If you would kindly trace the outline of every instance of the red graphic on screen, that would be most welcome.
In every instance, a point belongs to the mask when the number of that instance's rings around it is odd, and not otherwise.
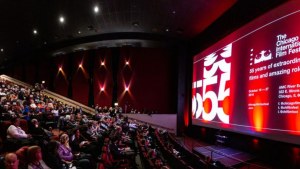
[[[216,116],[222,122],[228,124],[229,122],[229,112],[228,114],[229,103],[228,99],[230,92],[230,86],[226,85],[230,78],[230,74],[231,64],[230,60],[232,48],[232,44],[229,44],[221,50],[217,52],[211,54],[205,57],[203,63],[203,72],[202,77],[196,77],[202,79],[194,79],[193,86],[196,90],[196,92],[193,92],[192,106],[193,118],[201,118],[206,121],[210,121],[215,120]]]

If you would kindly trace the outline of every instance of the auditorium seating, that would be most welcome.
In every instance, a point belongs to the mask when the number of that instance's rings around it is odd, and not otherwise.
[[[136,139],[138,149],[144,168],[149,169],[159,169],[163,166],[168,168],[193,169],[204,168],[217,167],[214,165],[209,165],[198,156],[186,149],[180,144],[176,141],[175,136],[167,132],[162,132],[159,128],[155,129],[151,126],[150,126],[141,122],[136,125],[137,129],[136,131],[137,133],[136,137],[131,139]],[[116,168],[122,169],[131,167],[136,163],[129,162],[136,159],[125,157],[127,158],[117,159],[119,160],[111,159]],[[46,128],[51,127],[56,128],[52,125],[58,123],[55,119],[52,114],[43,113],[42,115],[37,114],[36,118],[41,118],[45,124]],[[99,112],[100,118],[93,117],[98,121],[99,120],[103,122],[108,124],[108,126],[116,121],[115,117],[110,117],[108,111],[105,112],[107,113]],[[10,124],[11,124],[9,120],[5,120],[0,122],[0,137],[3,143],[5,143],[6,137],[6,131]],[[99,162],[97,167],[98,169],[109,168],[105,161],[110,156],[107,152],[103,151],[100,156],[101,158]],[[26,119],[21,119],[20,126],[27,134],[28,130],[28,125]],[[66,132],[70,135],[73,130],[66,130],[66,125],[60,125],[59,128],[62,132]],[[77,125],[81,130],[84,136],[88,136],[86,135],[87,125],[82,125],[84,126]],[[12,148],[4,151],[15,151],[20,148],[20,145],[13,146],[4,146]],[[170,145],[180,153],[178,154],[174,153],[167,145]],[[106,136],[111,134],[110,133],[106,133]],[[103,148],[108,145],[103,145],[102,149]],[[113,126],[116,127],[121,124],[117,124],[117,126]],[[88,119],[93,120],[91,117]],[[57,120],[61,123],[58,118]],[[109,130],[112,131],[111,127]],[[100,149],[97,151],[101,151]]]

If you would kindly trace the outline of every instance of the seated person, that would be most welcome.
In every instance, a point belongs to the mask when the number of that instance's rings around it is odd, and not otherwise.
[[[65,130],[67,130],[75,128],[77,125],[77,121],[76,123],[75,118],[73,114],[69,115],[66,115],[64,121],[64,126]]]
[[[155,168],[161,168],[163,165],[163,163],[161,159],[160,158],[156,158],[152,161],[154,161],[154,164]]]
[[[64,164],[65,165],[61,158],[59,157],[58,150],[60,144],[56,141],[50,141],[47,145],[46,151],[45,160],[46,164],[53,169],[60,169],[64,168]]]
[[[36,119],[32,119],[31,122],[29,129],[30,129],[30,133],[31,133],[33,137],[39,137],[43,138],[47,140],[50,140],[50,137],[54,135],[49,131],[41,127],[38,120]]]
[[[31,135],[30,134],[26,134],[24,130],[19,127],[20,123],[20,119],[18,117],[14,117],[11,119],[11,123],[13,123],[8,127],[7,132],[7,138],[10,139],[22,139],[31,138]]]
[[[7,140],[10,142],[16,143],[17,144],[23,146],[23,145],[36,144],[36,141],[31,138],[33,137],[29,134],[26,134],[24,130],[19,127],[20,123],[20,119],[17,117],[13,117],[11,120],[12,124],[8,127],[7,132]]]
[[[87,125],[89,121],[89,118],[88,120],[87,115],[82,115],[82,118],[80,122],[80,125]]]
[[[111,153],[111,155],[112,155],[114,159],[120,159],[122,156],[121,152],[118,146],[118,141],[120,141],[116,139],[112,139],[110,144],[109,144],[108,148]]]
[[[6,154],[4,159],[5,169],[18,169],[19,167],[19,161],[16,154],[14,153],[9,153],[7,154]]]
[[[32,146],[28,148],[27,153],[28,165],[28,169],[50,169],[45,163],[42,158],[42,154],[41,149],[39,146]]]
[[[76,129],[74,134],[71,137],[70,144],[73,151],[78,152],[83,152],[91,155],[96,158],[99,154],[99,151],[95,151],[95,149],[99,149],[97,147],[97,143],[95,142],[91,142],[89,141],[81,135],[81,133],[79,129]],[[100,147],[99,148],[100,150]]]
[[[113,139],[112,138],[111,143],[110,142],[108,149],[109,147],[110,152],[114,159],[118,160],[124,158],[124,157],[128,157],[132,156],[133,157],[132,155],[135,155],[134,151],[129,147],[128,147],[125,145],[121,143],[121,140]]]
[[[94,140],[98,140],[100,136],[101,137],[102,136],[100,131],[100,127],[97,121],[92,121],[89,125],[88,127],[87,134],[89,134],[90,137]]]
[[[62,160],[64,162],[68,164],[70,164],[74,163],[77,168],[90,168],[90,162],[89,160],[84,158],[78,159],[75,161],[74,162],[75,158],[74,155],[73,155],[71,147],[69,145],[69,136],[66,134],[62,134],[60,138],[60,145],[58,149],[58,152],[59,156]]]

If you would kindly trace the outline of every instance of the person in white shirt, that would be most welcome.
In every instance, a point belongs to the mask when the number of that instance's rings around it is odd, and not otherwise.
[[[15,117],[11,119],[12,124],[8,127],[7,132],[7,138],[10,139],[22,139],[31,138],[31,135],[30,134],[26,134],[24,130],[19,127],[20,123],[20,119],[17,117]]]

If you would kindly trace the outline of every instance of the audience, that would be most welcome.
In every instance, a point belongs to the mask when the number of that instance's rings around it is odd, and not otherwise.
[[[40,168],[67,169],[75,166],[79,169],[82,168],[95,169],[95,159],[99,164],[98,168],[104,167],[105,168],[136,168],[135,159],[137,152],[134,140],[137,140],[142,155],[152,168],[162,169],[169,168],[168,162],[163,156],[156,144],[154,133],[156,131],[151,126],[144,124],[140,124],[121,115],[122,111],[121,107],[95,107],[95,115],[91,118],[84,114],[81,107],[74,108],[44,95],[41,90],[32,89],[20,87],[16,85],[8,85],[0,81],[0,98],[1,114],[8,114],[11,119],[11,124],[7,130],[7,140],[16,140],[23,145],[29,143],[34,146],[24,148],[22,152],[27,152],[27,156],[21,160],[13,153],[8,153],[5,157],[5,168],[20,168],[20,161],[24,162],[30,169]],[[45,123],[52,119],[54,123],[59,129],[59,133],[62,133],[59,138],[59,142],[49,139],[53,134],[49,131],[45,129]],[[19,127],[21,118],[28,120],[29,128],[29,134]],[[32,141],[32,136],[42,136],[38,144]],[[179,152],[172,147],[171,151],[176,157],[180,157]],[[136,109],[130,112],[136,112]],[[45,159],[42,159],[43,155]]]

